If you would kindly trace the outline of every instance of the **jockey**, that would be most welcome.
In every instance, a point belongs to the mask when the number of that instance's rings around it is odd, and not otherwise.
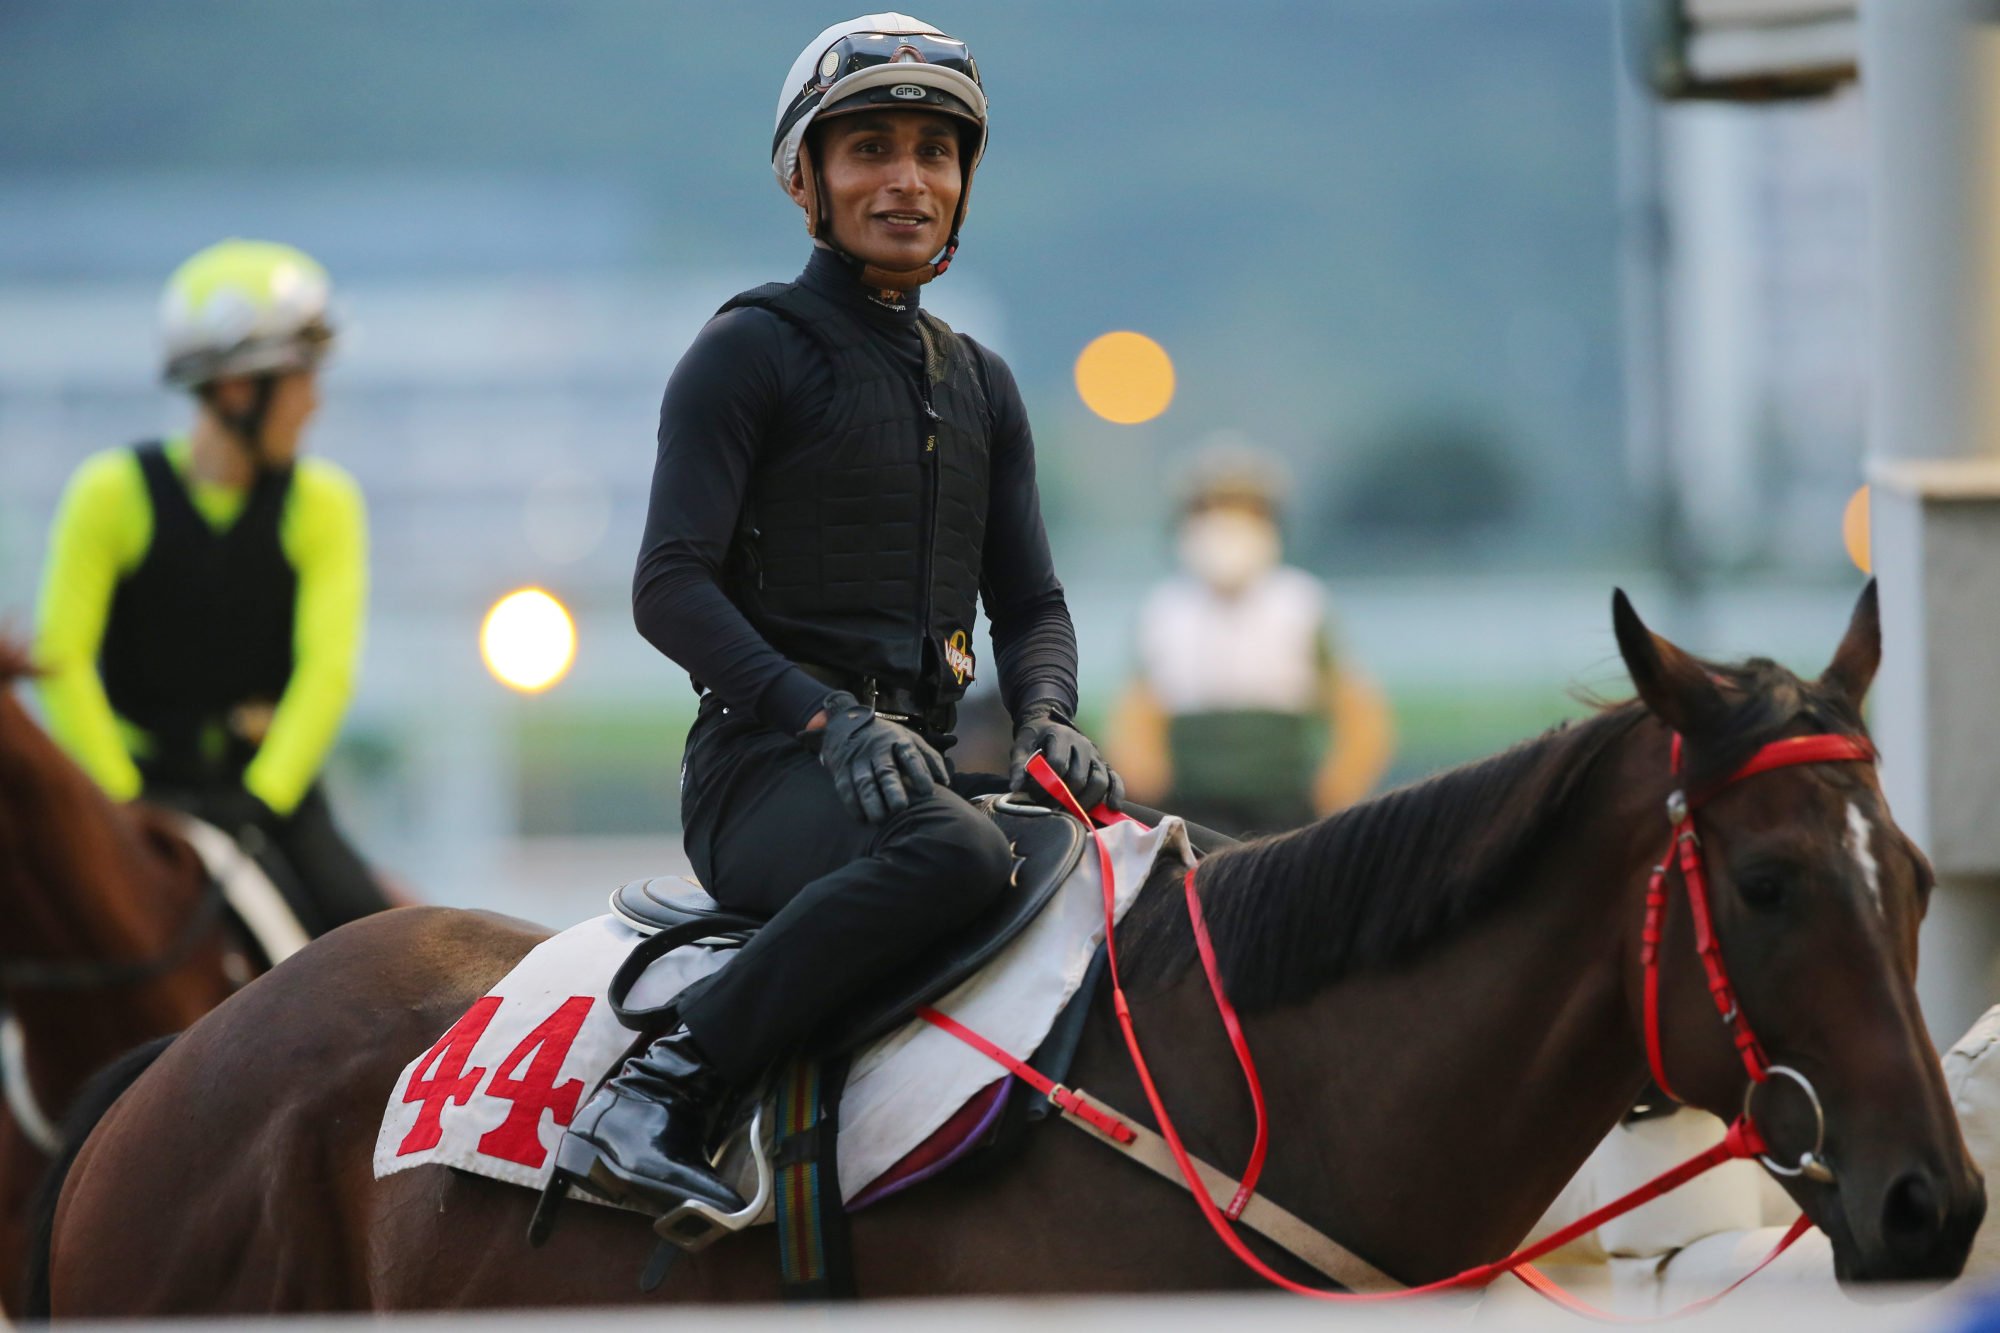
[[[237,835],[252,852],[274,845],[280,856],[260,858],[308,932],[316,934],[388,905],[373,877],[336,828],[317,778],[349,702],[358,661],[366,597],[365,510],[350,474],[327,461],[297,458],[302,433],[317,407],[316,368],[330,344],[327,273],[311,257],[287,246],[232,238],[197,253],[172,274],[163,298],[164,379],[191,392],[195,414],[188,430],[163,441],[96,453],[72,474],[53,525],[39,602],[36,648],[45,713],[55,738],[114,800],[140,797],[181,807]]]
[[[704,885],[722,904],[772,917],[726,968],[683,994],[678,1027],[629,1060],[575,1117],[557,1163],[578,1184],[617,1201],[662,1213],[685,1201],[730,1213],[744,1205],[709,1166],[708,1141],[727,1102],[862,990],[981,913],[1010,883],[1010,844],[965,796],[1009,785],[955,773],[947,762],[958,701],[977,669],[972,644],[977,602],[990,616],[1001,696],[1015,723],[1012,787],[1034,753],[1044,754],[1087,807],[1119,798],[1122,786],[1072,720],[1077,701],[1075,636],[1038,507],[1032,436],[1013,374],[999,356],[920,308],[920,289],[951,264],[987,135],[987,101],[967,45],[907,15],[881,12],[827,28],[795,60],[778,100],[771,165],[815,242],[802,276],[737,295],[698,334],[666,386],[647,526],[634,582],[635,620],[644,637],[690,673],[702,698],[680,771],[686,852]]]

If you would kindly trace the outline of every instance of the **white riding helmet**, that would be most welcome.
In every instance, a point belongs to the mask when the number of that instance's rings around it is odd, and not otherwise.
[[[205,248],[184,262],[171,276],[162,297],[160,313],[164,346],[163,378],[172,384],[195,388],[228,376],[256,376],[310,368],[324,356],[333,335],[329,312],[330,281],[324,267],[304,252],[282,244],[233,238]]]
[[[794,60],[778,101],[772,146],[772,169],[781,187],[787,188],[795,172],[802,174],[808,195],[807,228],[816,237],[825,223],[819,209],[820,189],[805,141],[808,130],[821,118],[877,107],[932,110],[967,121],[974,127],[966,147],[961,195],[945,249],[937,263],[892,274],[869,268],[864,276],[878,286],[909,288],[946,271],[956,250],[975,171],[983,155],[987,137],[988,106],[975,62],[966,44],[909,15],[887,11],[863,16],[825,28]]]

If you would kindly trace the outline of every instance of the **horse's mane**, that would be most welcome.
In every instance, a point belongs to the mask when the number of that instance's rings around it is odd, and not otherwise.
[[[1582,721],[1561,725],[1497,755],[1452,769],[1296,830],[1216,852],[1204,861],[1196,879],[1226,986],[1233,1002],[1246,1012],[1299,1000],[1357,971],[1398,962],[1500,904],[1523,877],[1519,872],[1557,829],[1602,757],[1649,715],[1636,701],[1604,704]],[[1802,717],[1822,730],[1859,731],[1862,725],[1850,706],[1765,658],[1730,666],[1707,665],[1723,685],[1732,710],[1717,736],[1692,755],[1691,788],[1732,770],[1759,746]],[[1180,893],[1145,894],[1119,929],[1122,960],[1135,982],[1167,982],[1193,965],[1194,947]]]

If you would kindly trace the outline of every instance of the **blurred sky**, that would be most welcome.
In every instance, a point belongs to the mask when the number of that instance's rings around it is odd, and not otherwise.
[[[1241,429],[1302,461],[1304,523],[1366,518],[1414,437],[1449,464],[1477,454],[1468,501],[1503,547],[1562,552],[1619,542],[1620,435],[1611,7],[1600,0],[1360,0],[1237,4],[1104,0],[1090,4],[930,4],[922,15],[971,41],[992,95],[994,129],[959,264],[946,284],[977,290],[999,317],[981,329],[1013,362],[1050,443],[1073,444],[1053,465],[1057,506],[1219,429]],[[293,0],[286,3],[10,0],[0,11],[1,278],[160,278],[181,256],[223,232],[278,234],[315,252],[345,281],[506,271],[792,274],[806,250],[799,216],[770,178],[767,147],[779,82],[799,47],[843,10],[813,3],[700,6],[641,0]],[[1079,347],[1117,326],[1151,333],[1177,358],[1182,384],[1170,417],[1139,431],[1102,427],[1078,408],[1066,377]],[[1452,478],[1418,467],[1415,484],[1443,492],[1429,507],[1453,515]],[[1114,525],[1152,515],[1123,502],[1107,517]]]

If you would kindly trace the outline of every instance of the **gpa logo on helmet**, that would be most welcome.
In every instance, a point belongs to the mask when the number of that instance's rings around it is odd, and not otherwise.
[[[900,84],[890,88],[890,93],[893,97],[904,100],[921,100],[927,96],[927,92],[924,87],[912,84]]]

